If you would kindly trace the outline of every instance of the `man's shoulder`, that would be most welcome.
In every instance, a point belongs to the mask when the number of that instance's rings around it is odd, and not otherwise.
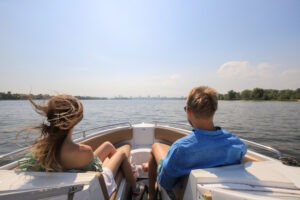
[[[188,135],[181,138],[176,141],[171,145],[173,150],[178,149],[176,150],[188,148],[191,146],[197,141],[195,135],[191,134]]]
[[[176,143],[179,144],[187,142],[189,142],[195,138],[195,135],[191,133],[191,134],[185,136],[181,138],[180,138],[173,143],[176,144]]]
[[[225,141],[226,140],[231,142],[227,144],[237,145],[235,144],[240,144],[245,146],[244,142],[242,141],[240,137],[231,132],[224,129],[222,129]]]
[[[225,137],[233,137],[237,138],[239,137],[232,132],[227,130],[220,127],[218,127],[217,131],[221,132]]]

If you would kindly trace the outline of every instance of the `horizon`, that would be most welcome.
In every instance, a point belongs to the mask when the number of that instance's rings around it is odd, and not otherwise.
[[[212,87],[222,94],[232,90],[239,92],[247,89],[260,88],[264,89],[273,88],[279,90],[300,88],[300,20],[300,0],[274,0],[242,2],[237,0],[229,0],[225,2],[212,0],[183,2],[179,1],[133,1],[127,2],[97,1],[59,0],[47,1],[30,0],[26,1],[18,0],[2,0],[0,4],[0,75],[0,91],[10,91],[14,93],[24,93],[45,94],[64,93],[76,96],[104,97],[131,96],[152,96],[179,97],[186,96],[192,88],[201,85]]]
[[[183,99],[187,98],[187,95],[183,96],[165,96],[161,95],[151,96],[150,95],[146,96],[139,95],[135,96],[121,96],[123,95],[109,97],[107,96],[91,96],[81,95],[77,94],[79,95],[72,95],[83,99],[86,98],[91,99],[95,98],[102,99],[100,98],[107,99],[145,99],[149,98],[154,99]],[[253,92],[256,89],[263,89],[264,91],[271,90],[275,90],[279,92],[289,90],[297,93],[298,90],[300,90],[300,88],[295,89],[295,90],[287,88],[281,90],[272,88],[266,88],[268,89],[260,88],[255,88],[251,89],[245,89],[241,91],[230,90],[224,93],[221,93],[217,92],[218,95],[226,95],[230,92],[232,91],[240,94],[245,91],[249,91]],[[5,92],[1,92],[0,90],[0,94],[2,93],[6,94],[10,93],[12,95],[29,96],[27,95],[40,96],[38,95],[47,96],[53,96],[59,94],[64,94],[66,93],[47,94],[40,94],[42,93],[37,94],[29,93],[31,94],[20,93],[16,93],[9,91]]]

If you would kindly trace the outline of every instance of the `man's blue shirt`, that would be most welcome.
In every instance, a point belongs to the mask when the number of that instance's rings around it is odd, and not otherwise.
[[[238,164],[242,161],[243,157],[246,153],[247,149],[246,145],[236,136],[229,132],[218,127],[217,126],[215,131],[211,131],[199,129],[194,129],[189,135],[182,138],[173,143],[170,148],[167,155],[163,161],[162,167],[158,177],[158,181],[161,186],[168,190],[177,187],[178,182],[180,185],[180,179],[183,175],[187,175],[194,169],[206,168],[225,165]]]

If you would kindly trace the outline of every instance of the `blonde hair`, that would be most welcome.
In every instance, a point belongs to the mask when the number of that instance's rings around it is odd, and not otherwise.
[[[34,129],[41,129],[41,135],[33,146],[33,150],[35,159],[44,167],[46,171],[63,171],[62,167],[59,161],[59,154],[63,143],[65,139],[70,131],[83,117],[83,107],[80,101],[76,98],[70,95],[58,95],[49,99],[47,105],[43,106],[36,103],[31,99],[30,100],[31,104],[35,107],[35,109],[39,114],[47,117],[47,121],[43,122],[40,126],[34,127]]]
[[[201,87],[196,87],[191,90],[187,98],[187,107],[192,110],[196,117],[201,118],[201,117],[206,118],[208,118],[213,117],[217,109],[218,105],[217,93],[216,90],[206,86],[199,86]]]

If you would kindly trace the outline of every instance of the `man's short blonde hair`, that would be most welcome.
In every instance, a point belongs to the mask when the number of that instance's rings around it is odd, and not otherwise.
[[[205,86],[200,86],[192,89],[189,94],[187,98],[187,106],[194,114],[197,118],[208,118],[213,117],[217,109],[218,105],[218,99],[216,90],[212,88]]]

